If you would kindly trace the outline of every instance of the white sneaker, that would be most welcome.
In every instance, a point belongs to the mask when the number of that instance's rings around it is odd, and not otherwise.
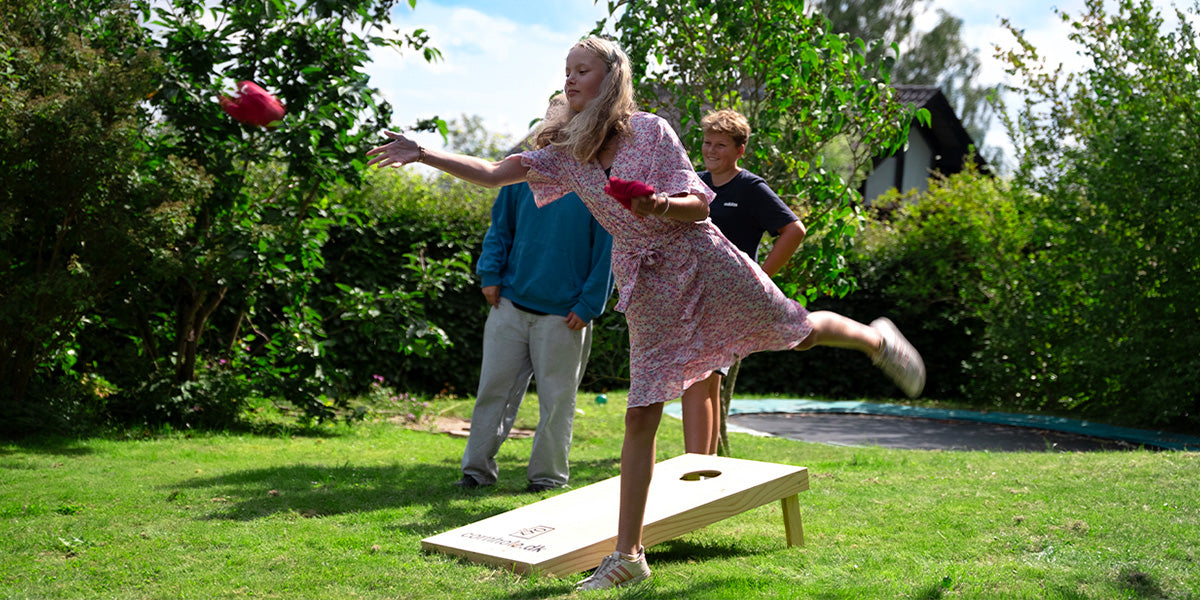
[[[884,343],[880,353],[872,361],[882,370],[911,398],[915,398],[921,394],[925,385],[926,373],[921,356],[899,331],[891,320],[884,318],[878,318],[869,325],[883,336]]]
[[[645,560],[644,547],[638,554],[635,560],[628,560],[619,552],[614,552],[603,559],[601,563],[591,575],[579,582],[576,586],[575,590],[596,590],[617,587],[636,583],[645,579],[650,576],[650,570]]]

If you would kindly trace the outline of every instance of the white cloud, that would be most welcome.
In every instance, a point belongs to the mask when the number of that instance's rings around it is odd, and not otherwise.
[[[543,26],[524,24],[512,20],[498,6],[493,15],[470,8],[444,6],[430,2],[420,2],[414,12],[402,7],[396,10],[393,25],[402,32],[422,27],[430,35],[430,44],[442,52],[443,60],[431,64],[415,53],[398,54],[392,50],[376,51],[371,68],[372,84],[380,89],[394,108],[395,127],[409,126],[417,120],[437,115],[446,120],[479,114],[487,131],[518,137],[526,134],[530,122],[543,114],[547,99],[562,86],[563,60],[572,43],[587,33],[595,19],[588,12],[580,21],[585,24],[573,31],[552,31]],[[424,145],[441,146],[441,137],[430,134],[416,136]]]

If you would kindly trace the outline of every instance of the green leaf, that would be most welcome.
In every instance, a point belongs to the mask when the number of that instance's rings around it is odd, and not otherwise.
[[[916,111],[915,116],[919,123],[926,127],[932,127],[932,116],[929,110],[925,108],[921,108]]]

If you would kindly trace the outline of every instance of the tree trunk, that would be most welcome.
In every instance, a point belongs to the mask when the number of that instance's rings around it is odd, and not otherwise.
[[[188,283],[184,283],[181,290],[176,329],[176,383],[181,384],[195,379],[195,367],[200,340],[208,319],[214,310],[220,305],[228,290],[228,286],[221,286],[213,293],[198,290]]]
[[[717,452],[718,456],[730,456],[730,446],[727,431],[727,419],[738,372],[740,368],[741,360],[739,357],[731,366],[727,375],[722,382],[720,393],[721,414],[719,428],[719,438]]]

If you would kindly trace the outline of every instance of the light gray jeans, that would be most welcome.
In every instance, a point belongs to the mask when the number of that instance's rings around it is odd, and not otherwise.
[[[482,366],[476,402],[473,410],[468,441],[462,460],[462,472],[485,485],[494,484],[498,478],[498,469],[495,459],[501,445],[510,432],[531,378],[536,381],[539,404],[539,421],[534,437],[527,473],[529,483],[563,486],[569,479],[569,457],[577,390],[586,366],[592,340],[592,324],[579,331],[568,329],[562,316],[554,315],[539,316],[517,309],[507,298],[501,298],[500,307],[491,309],[485,325]]]

